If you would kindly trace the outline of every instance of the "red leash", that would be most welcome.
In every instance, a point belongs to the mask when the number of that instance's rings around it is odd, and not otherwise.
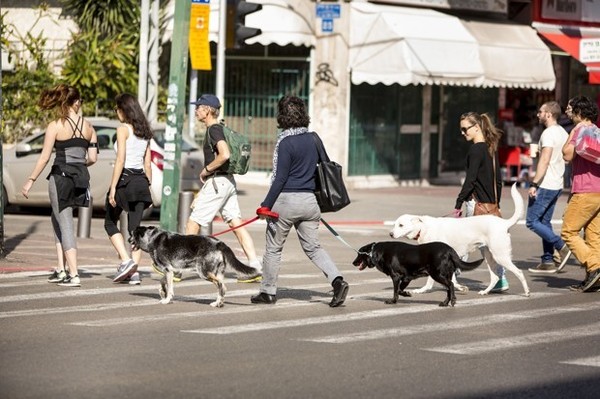
[[[234,230],[247,225],[259,219],[259,217],[257,216],[253,217],[255,218],[250,219],[243,223],[239,225],[228,229],[218,233],[211,235],[211,237],[215,237]]]

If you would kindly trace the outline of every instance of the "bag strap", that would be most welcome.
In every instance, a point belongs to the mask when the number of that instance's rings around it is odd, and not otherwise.
[[[493,161],[493,177],[494,197],[494,201],[496,205],[498,205],[497,188],[497,184],[496,177],[497,179],[496,172],[496,162],[495,164],[496,153],[494,153],[492,157]]]
[[[311,132],[310,134],[312,135],[316,145],[318,154],[319,156],[319,162],[329,162],[330,160],[327,153],[323,143],[322,141],[316,132]]]

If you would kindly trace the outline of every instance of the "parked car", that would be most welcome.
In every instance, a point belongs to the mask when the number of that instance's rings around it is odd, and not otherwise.
[[[45,133],[41,131],[33,134],[11,147],[3,148],[3,198],[6,205],[38,206],[43,207],[50,206],[46,178],[49,173],[53,158],[49,163],[29,192],[29,199],[25,199],[21,193],[21,188],[33,169],[42,149]],[[116,129],[121,123],[115,120],[96,118],[86,118],[95,128],[98,138],[99,153],[97,162],[89,168],[91,179],[91,192],[95,209],[104,207],[106,194],[109,188],[116,157],[114,146],[116,139]],[[195,143],[183,137],[181,149],[180,191],[196,191],[200,189],[199,174],[204,166],[203,152]],[[154,137],[151,141],[152,177],[151,192],[155,209],[160,209],[162,193],[163,178],[164,140],[165,124],[157,124],[153,127]]]

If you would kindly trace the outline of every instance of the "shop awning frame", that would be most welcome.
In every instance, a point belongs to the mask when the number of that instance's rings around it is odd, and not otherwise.
[[[524,25],[468,21],[433,10],[391,6],[359,2],[351,4],[351,24],[353,28],[350,33],[350,61],[351,79],[354,84],[366,83],[373,84],[427,84],[484,87],[530,88],[550,90],[555,87],[555,78],[550,51],[532,28]]]

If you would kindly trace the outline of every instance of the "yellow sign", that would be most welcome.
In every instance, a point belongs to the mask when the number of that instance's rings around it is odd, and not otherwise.
[[[199,70],[212,70],[211,60],[209,38],[209,28],[210,4],[206,0],[201,2],[192,0],[190,15],[189,48],[192,69]]]

